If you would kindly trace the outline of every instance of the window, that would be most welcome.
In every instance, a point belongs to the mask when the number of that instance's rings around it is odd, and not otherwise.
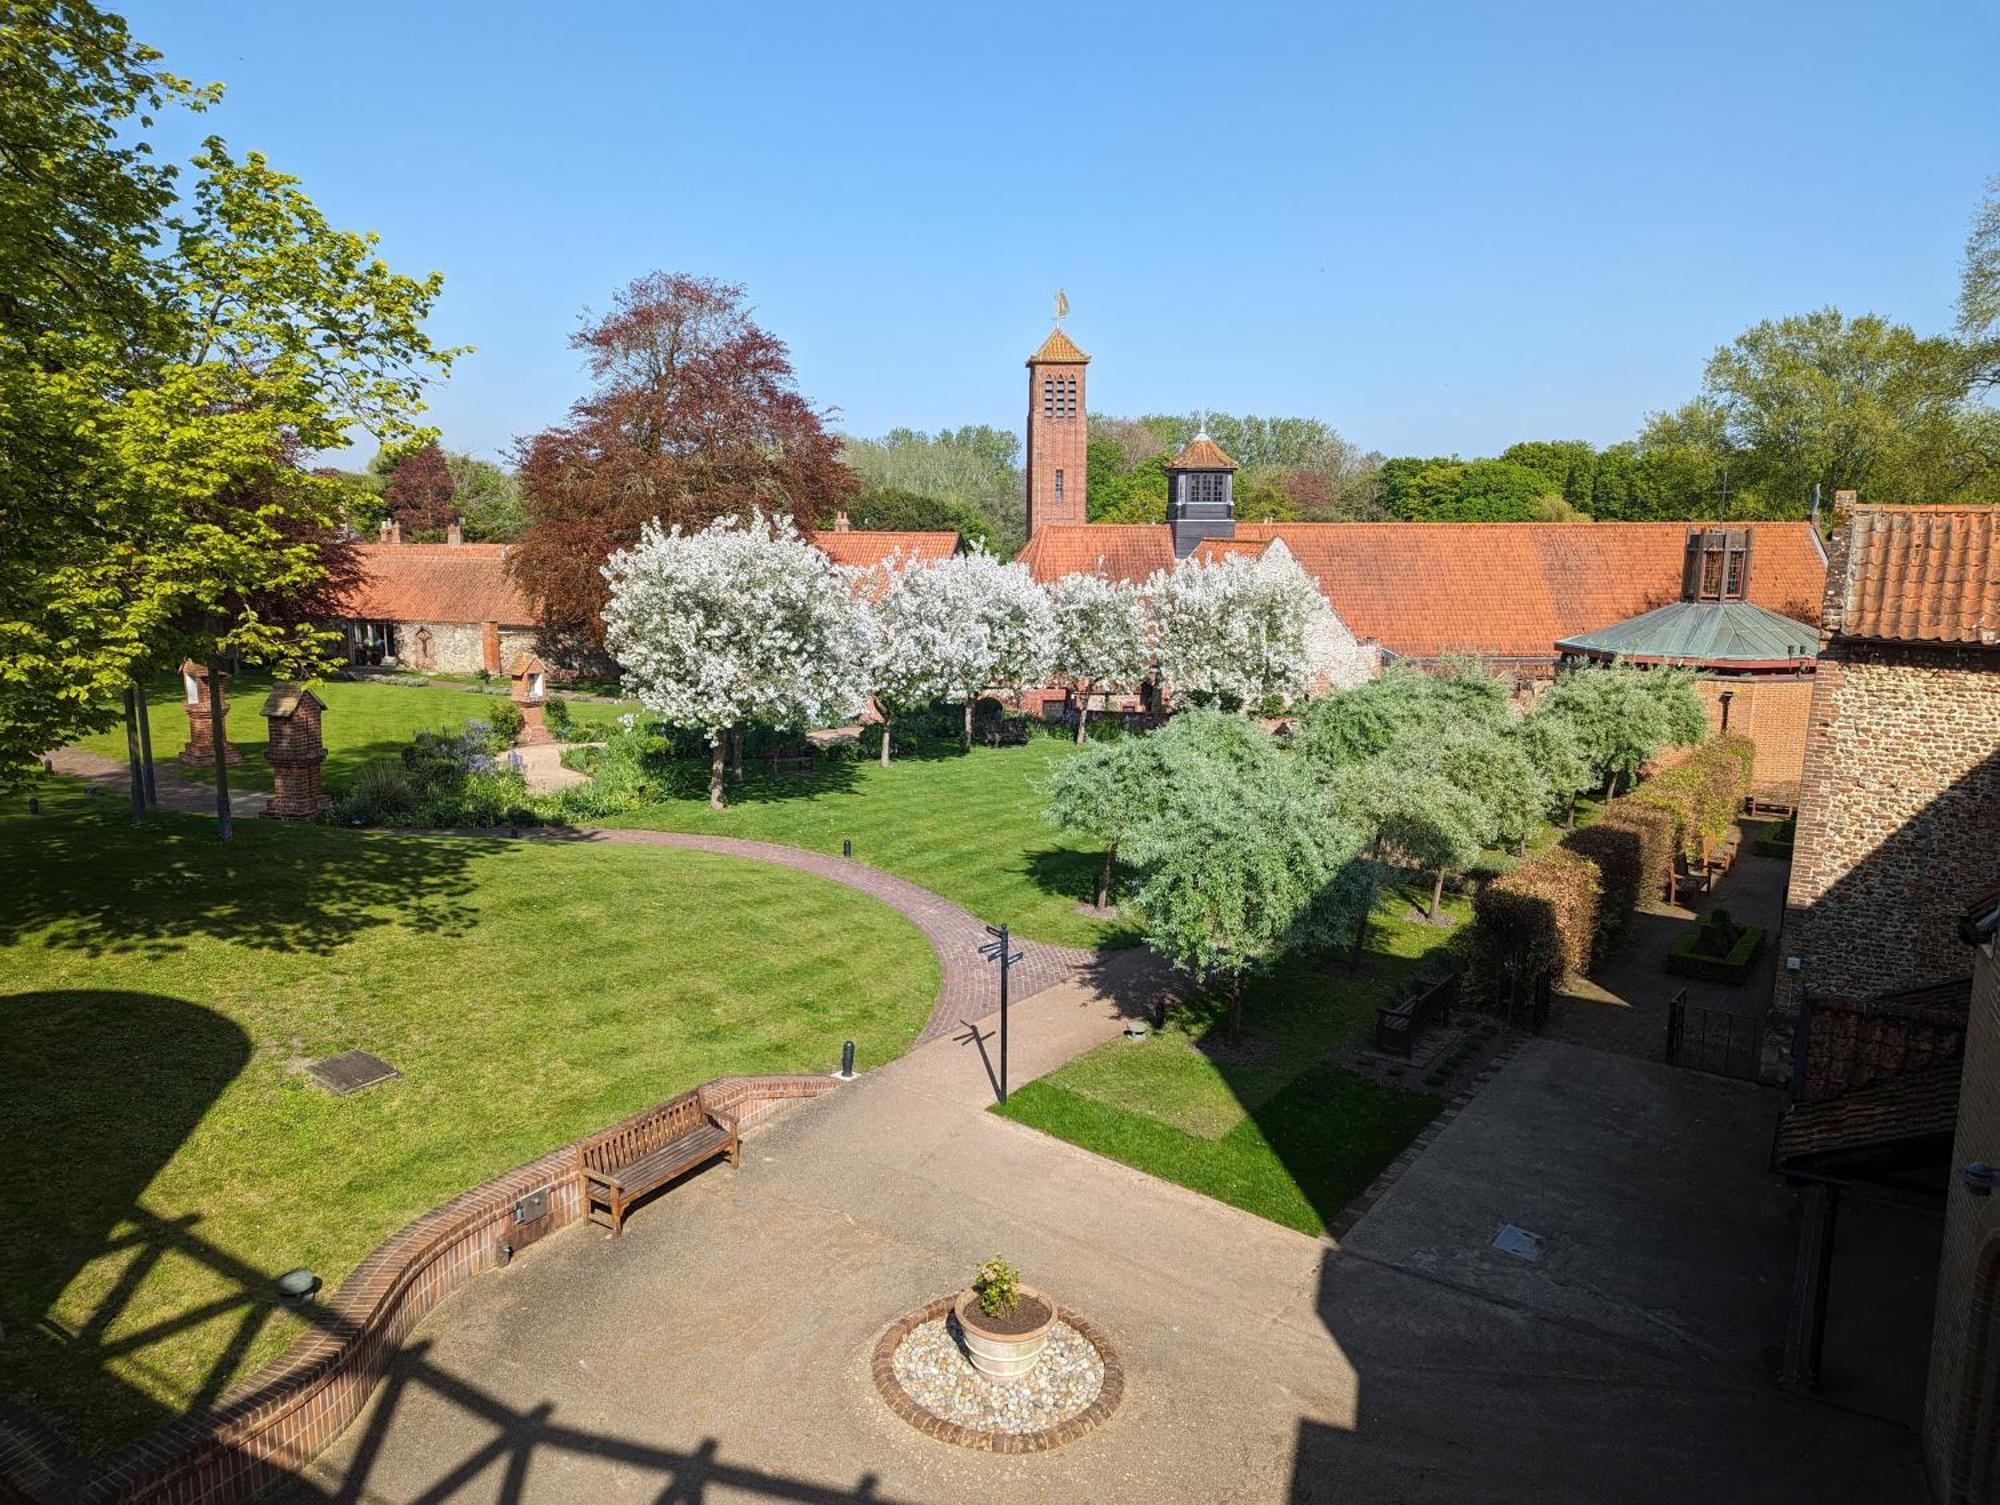
[[[1054,417],[1056,408],[1056,378],[1044,377],[1042,387],[1042,413],[1045,418]]]
[[[1209,472],[1189,473],[1183,480],[1183,501],[1190,505],[1224,505],[1227,501],[1227,478],[1224,474]]]
[[[1063,500],[1065,487],[1064,471],[1059,468],[1054,471],[1054,499],[1058,501]]]

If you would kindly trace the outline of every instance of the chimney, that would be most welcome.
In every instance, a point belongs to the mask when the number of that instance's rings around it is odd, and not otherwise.
[[[380,522],[378,532],[378,543],[383,544],[391,543],[391,522],[386,518]]]
[[[455,518],[448,523],[447,536],[447,543],[452,546],[458,546],[463,544],[464,540],[461,520]]]
[[[392,519],[386,525],[387,533],[384,541],[390,544],[400,545],[402,541],[402,534],[399,520]]]
[[[1836,511],[1844,509],[1851,509],[1858,504],[1858,494],[1857,490],[1839,489],[1834,492],[1834,504]]]
[[[851,526],[848,512],[840,509],[836,514],[834,532],[849,532]]]

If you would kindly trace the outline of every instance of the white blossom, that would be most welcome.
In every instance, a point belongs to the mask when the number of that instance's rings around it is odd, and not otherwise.
[[[1343,633],[1317,586],[1286,549],[1274,544],[1260,556],[1231,553],[1213,561],[1191,556],[1171,570],[1157,572],[1146,587],[1154,612],[1160,667],[1174,692],[1231,695],[1253,708],[1272,698],[1289,701],[1312,689],[1330,633],[1328,618]]]
[[[1144,600],[1136,586],[1095,574],[1077,573],[1060,578],[1048,591],[1055,627],[1055,648],[1051,670],[1057,682],[1083,694],[1076,734],[1081,742],[1091,693],[1131,687],[1143,676],[1151,661]]]
[[[753,513],[746,525],[727,517],[692,535],[647,524],[637,545],[613,554],[603,568],[612,590],[605,612],[607,645],[625,669],[626,682],[645,708],[670,725],[702,728],[716,744],[726,728],[745,723],[808,728],[849,720],[864,701],[869,639],[865,608],[823,553],[800,537],[788,516]]]

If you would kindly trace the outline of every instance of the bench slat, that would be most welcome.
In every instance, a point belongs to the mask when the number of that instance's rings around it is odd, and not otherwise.
[[[729,1137],[726,1131],[710,1124],[677,1138],[624,1165],[603,1169],[593,1169],[588,1172],[591,1179],[601,1181],[623,1192],[637,1194],[654,1188],[694,1165],[713,1157],[726,1147]]]

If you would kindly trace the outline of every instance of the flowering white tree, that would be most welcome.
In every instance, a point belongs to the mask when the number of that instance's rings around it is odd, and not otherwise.
[[[854,573],[855,587],[869,604],[871,631],[868,682],[882,720],[881,766],[890,765],[893,723],[901,715],[943,697],[953,687],[943,668],[961,652],[961,604],[947,581],[931,578],[935,567],[927,561],[897,552],[875,567]]]
[[[978,547],[929,565],[906,564],[892,572],[890,584],[875,604],[875,688],[885,713],[936,698],[964,705],[964,745],[971,747],[974,703],[981,692],[992,686],[1019,687],[1044,681],[1053,655],[1055,626],[1046,594],[1022,565],[1004,563]]]
[[[1052,668],[1056,680],[1080,694],[1076,741],[1084,742],[1090,697],[1094,693],[1136,683],[1149,665],[1144,601],[1135,585],[1081,572],[1060,578],[1048,591],[1055,627],[1055,645]]]
[[[824,554],[800,537],[790,518],[753,512],[746,526],[729,516],[692,535],[647,524],[637,545],[613,554],[603,568],[612,592],[604,612],[607,645],[625,669],[625,680],[645,707],[669,724],[704,729],[711,745],[710,806],[723,808],[724,738],[729,729],[747,722],[808,728],[848,719],[865,700],[869,635],[865,608]]]
[[[1191,556],[1172,570],[1155,573],[1147,587],[1155,618],[1159,659],[1163,673],[1176,694],[1199,693],[1235,696],[1251,709],[1270,699],[1294,699],[1311,689],[1315,676],[1315,646],[1324,636],[1330,610],[1314,582],[1288,553],[1274,549],[1259,557],[1231,553],[1211,562]]]

